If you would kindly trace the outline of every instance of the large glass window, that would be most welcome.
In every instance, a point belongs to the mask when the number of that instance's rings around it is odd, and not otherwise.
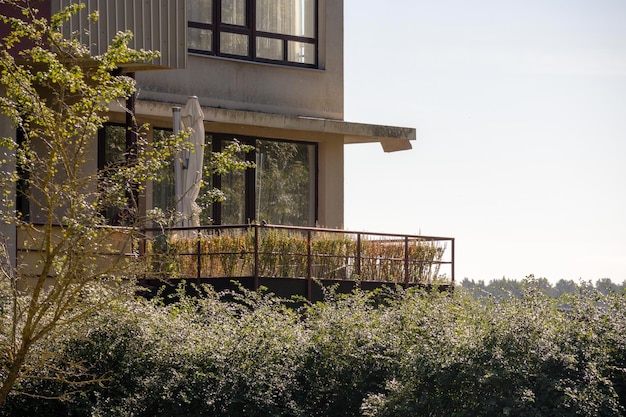
[[[158,180],[154,181],[152,185],[152,202],[153,208],[159,208],[166,212],[171,212],[176,209],[177,202],[176,199],[175,170],[172,157],[169,163],[162,167],[157,176]],[[200,195],[195,202],[201,207],[200,218],[201,224],[209,224],[213,223],[213,214],[212,210],[213,194],[213,182],[210,172],[212,140],[212,135],[207,133],[205,136],[205,151],[203,157],[203,183],[200,191]],[[153,128],[153,140],[158,141],[167,139],[172,133],[172,129]]]
[[[190,52],[209,55],[224,56],[255,61],[271,62],[289,65],[312,67],[317,67],[317,0],[188,0],[188,48]]]
[[[215,222],[221,224],[245,224],[250,215],[249,211],[246,208],[246,186],[250,173],[242,170],[234,170],[224,174],[214,176],[214,181],[216,188],[219,188],[223,196],[223,200],[214,206],[213,213]],[[214,142],[214,150],[219,151],[232,143],[233,138],[227,136],[219,135]],[[251,156],[242,152],[235,156],[242,161],[250,160]]]
[[[250,221],[263,221],[273,224],[300,226],[315,226],[317,214],[317,147],[315,143],[288,141],[206,133],[205,141],[203,186],[197,201],[202,210],[200,216],[201,224],[245,224]],[[106,170],[125,163],[125,126],[108,124],[100,133],[99,167]],[[211,166],[212,154],[225,148],[235,140],[255,148],[249,154],[241,153],[239,159],[254,162],[254,168],[233,171],[222,175],[215,173]],[[176,209],[175,180],[173,157],[171,162],[163,167],[152,187],[152,207],[161,209],[167,212]],[[165,140],[172,134],[172,129],[153,128],[153,141]],[[111,224],[118,224],[119,213],[111,208],[106,214]],[[223,201],[214,203],[213,187],[220,189]]]
[[[173,158],[164,166],[163,166],[157,176],[158,180],[153,182],[152,204],[154,208],[159,208],[166,212],[176,209],[175,180],[175,176]],[[172,129],[167,129],[153,128],[153,141],[157,142],[166,140],[168,138],[172,135]]]
[[[256,213],[259,219],[275,224],[285,225],[310,226],[314,224],[315,214],[315,146],[311,144],[294,143],[263,140],[257,140],[255,190]]]
[[[226,224],[244,224],[250,221],[263,221],[273,224],[300,226],[314,226],[317,215],[317,145],[313,143],[282,141],[262,138],[236,137],[241,143],[254,146],[254,152],[239,157],[255,162],[255,167],[244,172],[238,171],[214,178],[216,186],[220,188],[225,198],[223,202],[214,205],[213,214],[217,223]],[[214,148],[222,148],[236,138],[229,135],[214,135]]]
[[[104,177],[106,177],[117,168],[126,164],[126,128],[124,125],[112,124],[107,124],[104,128],[100,130],[98,140],[98,167]],[[107,220],[108,224],[114,225],[118,225],[122,224],[122,214],[119,207],[110,206],[103,209],[103,214]]]

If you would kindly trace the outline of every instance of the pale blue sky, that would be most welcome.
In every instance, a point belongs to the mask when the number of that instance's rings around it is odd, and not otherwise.
[[[555,281],[559,279],[590,280],[607,277],[620,282],[626,279],[626,0],[473,0],[403,1],[345,0],[345,119],[351,121],[414,127],[418,132],[411,151],[384,155],[379,145],[352,145],[346,148],[345,199],[345,228],[456,237],[457,279],[521,278],[530,274]]]

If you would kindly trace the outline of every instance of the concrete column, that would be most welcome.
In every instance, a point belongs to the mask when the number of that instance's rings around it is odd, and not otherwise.
[[[331,140],[319,143],[319,175],[318,180],[319,192],[319,199],[318,203],[319,217],[318,222],[320,227],[337,228],[343,228],[344,224],[344,150],[343,140]]]

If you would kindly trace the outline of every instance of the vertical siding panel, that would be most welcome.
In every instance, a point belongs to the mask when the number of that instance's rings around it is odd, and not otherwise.
[[[170,49],[168,44],[168,40],[171,28],[169,23],[167,8],[168,5],[166,0],[161,0],[159,9],[160,13],[161,29],[159,32],[159,44],[162,56],[166,57],[170,57]]]
[[[153,44],[153,35],[154,31],[153,22],[153,8],[150,0],[146,0],[143,2],[144,10],[143,9],[144,16],[143,27],[146,33],[145,42],[146,49],[150,49]],[[162,58],[159,59],[162,60]]]
[[[83,43],[89,46],[91,53],[95,55],[103,53],[118,31],[131,30],[135,36],[129,45],[135,49],[159,50],[162,56],[152,63],[156,65],[178,68],[184,68],[187,60],[186,41],[186,0],[85,0],[86,6],[79,15],[71,19],[69,23],[64,26],[64,34],[69,37],[71,33],[76,32]],[[78,0],[51,0],[52,12],[56,12],[63,8]],[[99,10],[100,17],[96,23],[91,23],[87,16],[96,10]]]

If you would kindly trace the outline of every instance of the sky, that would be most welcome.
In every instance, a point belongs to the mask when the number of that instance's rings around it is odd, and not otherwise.
[[[561,279],[592,281],[605,277],[619,283],[626,279],[626,0],[402,0],[344,0],[345,79],[345,121],[416,128],[417,136],[412,150],[385,154],[379,144],[348,145],[345,152],[345,229],[353,230],[455,237],[457,280],[521,279],[531,274],[555,282]]]

